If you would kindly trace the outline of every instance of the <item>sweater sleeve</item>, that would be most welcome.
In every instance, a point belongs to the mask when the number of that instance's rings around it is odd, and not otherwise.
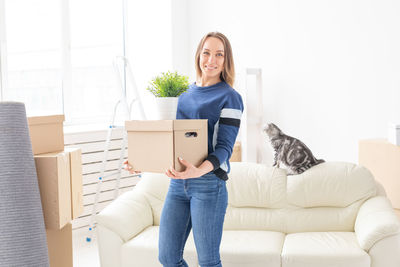
[[[224,171],[228,171],[224,167],[225,163],[229,160],[232,154],[234,144],[239,130],[243,108],[243,104],[241,96],[237,92],[233,92],[235,93],[230,95],[222,110],[221,111],[219,120],[216,126],[217,135],[215,136],[213,141],[214,151],[208,155],[206,159],[212,163],[214,171],[221,167]]]

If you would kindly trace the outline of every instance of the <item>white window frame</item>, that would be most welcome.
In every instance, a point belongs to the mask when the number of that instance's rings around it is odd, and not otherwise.
[[[61,14],[61,32],[62,30],[61,39],[61,45],[62,67],[61,84],[62,96],[62,109],[64,114],[68,114],[68,105],[65,105],[66,100],[70,101],[71,97],[72,82],[71,71],[72,73],[71,58],[71,48],[70,50],[71,44],[70,21],[70,17],[69,0],[60,0]]]

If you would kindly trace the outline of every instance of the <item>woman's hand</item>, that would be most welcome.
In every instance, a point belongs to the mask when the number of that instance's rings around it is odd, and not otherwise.
[[[130,174],[139,174],[142,172],[140,171],[134,170],[132,166],[129,163],[127,159],[123,164],[125,164],[124,169],[124,170],[129,171]]]
[[[174,168],[170,167],[170,169],[166,170],[165,174],[169,177],[175,179],[180,179],[197,178],[212,170],[212,166],[210,162],[207,160],[202,163],[199,167],[199,168],[196,167],[192,164],[185,160],[180,157],[178,157],[179,160],[181,164],[183,164],[186,168],[183,172],[179,172],[174,169]]]

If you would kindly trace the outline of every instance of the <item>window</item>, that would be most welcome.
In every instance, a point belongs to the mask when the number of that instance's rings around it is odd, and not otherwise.
[[[72,69],[71,76],[72,81],[71,87],[66,94],[66,98],[70,101],[66,101],[66,110],[70,120],[76,122],[99,122],[108,121],[113,108],[120,95],[120,89],[117,85],[115,72],[113,66],[113,62],[117,56],[124,56],[123,37],[123,18],[122,1],[108,0],[99,1],[93,0],[70,0],[71,64]]]
[[[63,109],[61,79],[61,58],[60,7],[59,1],[49,0],[32,1],[26,0],[6,0],[5,3],[6,12],[5,17],[5,33],[7,53],[7,88],[3,88],[3,100],[10,100],[24,102],[26,106],[27,113],[33,115],[58,113],[63,113]]]
[[[64,113],[68,124],[108,123],[114,107],[120,96],[120,89],[117,82],[113,62],[117,56],[125,56],[130,61],[135,79],[142,98],[146,113],[151,114],[153,107],[153,98],[145,89],[150,79],[162,72],[171,70],[172,65],[171,32],[171,1],[161,0],[134,1],[120,0],[104,0],[100,1],[90,0],[0,0],[0,72],[1,100],[20,101],[25,103],[28,116],[57,114]],[[128,101],[132,95],[130,84],[123,75],[123,84],[127,85]]]

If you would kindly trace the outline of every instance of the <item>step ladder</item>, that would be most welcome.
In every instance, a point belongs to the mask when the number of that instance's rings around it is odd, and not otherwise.
[[[123,137],[118,167],[117,171],[104,175],[105,173],[109,149],[111,139],[113,130],[116,129],[124,128],[124,126],[119,126],[115,125],[115,121],[118,107],[122,107],[124,121],[131,119],[131,113],[133,105],[138,105],[141,118],[145,120],[146,116],[144,110],[129,61],[126,57],[120,56],[114,60],[113,65],[116,77],[117,86],[120,90],[121,94],[119,99],[115,105],[113,111],[108,129],[101,169],[97,184],[97,188],[88,230],[88,234],[86,238],[86,242],[91,242],[92,238],[97,206],[103,180],[108,177],[116,175],[116,183],[114,191],[114,199],[118,197],[121,174],[123,167],[123,161],[125,153],[125,149],[127,144],[127,132],[123,130]],[[132,100],[128,106],[128,103],[126,94],[127,84],[131,84],[131,88],[134,95]],[[140,177],[140,173],[136,175]]]

